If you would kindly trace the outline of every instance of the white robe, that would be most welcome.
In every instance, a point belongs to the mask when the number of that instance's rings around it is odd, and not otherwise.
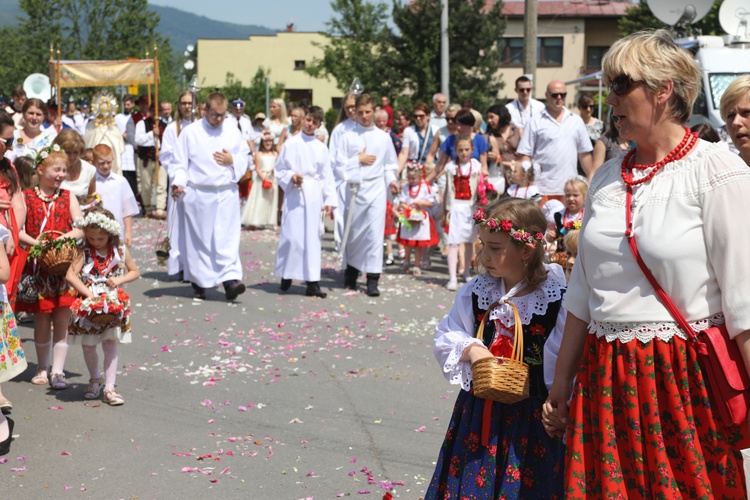
[[[344,224],[346,224],[353,185],[359,185],[359,190],[356,196],[347,243],[343,253],[345,265],[350,265],[364,273],[381,273],[383,265],[383,246],[387,190],[391,182],[395,182],[398,169],[397,156],[391,139],[389,135],[373,126],[368,128],[357,125],[354,129],[344,134],[337,146],[337,162],[334,168],[334,174],[346,183],[342,214]],[[366,147],[366,153],[376,156],[376,161],[371,165],[360,165],[359,155]]]
[[[320,281],[321,267],[321,245],[320,222],[322,206],[336,206],[337,200],[328,151],[326,147],[315,135],[309,136],[302,132],[285,142],[275,168],[275,174],[279,185],[285,192],[282,210],[281,232],[278,249],[276,253],[275,275],[281,278],[316,282]],[[294,174],[302,175],[304,179],[300,188],[291,182]]]
[[[237,183],[247,169],[248,145],[237,128],[224,123],[219,127],[212,127],[205,118],[191,124],[183,129],[176,145],[170,171],[174,170],[173,185],[185,188],[185,193],[182,199],[184,206],[184,216],[180,229],[185,238],[184,279],[204,288],[211,288],[228,280],[239,280],[243,277],[239,254],[240,238],[240,209]],[[225,149],[232,154],[234,165],[219,165],[213,158],[213,154]]]
[[[343,234],[344,224],[344,219],[343,215],[344,209],[344,203],[346,196],[346,183],[343,178],[339,177],[337,165],[347,160],[345,158],[341,160],[337,154],[338,150],[338,145],[342,137],[345,133],[354,129],[358,123],[354,120],[350,119],[346,119],[334,127],[329,140],[329,148],[331,159],[331,165],[334,173],[336,189],[338,198],[338,203],[334,212],[334,218],[335,230],[334,237],[338,248]]]
[[[184,206],[182,198],[175,200],[168,195],[167,227],[170,249],[169,257],[167,261],[167,275],[175,275],[184,269],[181,256],[184,256],[185,248],[185,242],[184,233],[179,230],[184,220]],[[162,168],[166,169],[170,184],[173,180],[174,170],[169,170],[174,158],[174,150],[178,141],[177,122],[174,121],[167,126],[163,135],[159,157]],[[181,125],[182,129],[190,125],[191,121],[183,119]]]

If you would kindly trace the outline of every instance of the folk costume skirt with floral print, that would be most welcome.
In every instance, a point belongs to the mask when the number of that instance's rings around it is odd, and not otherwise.
[[[718,414],[712,410],[707,384],[702,375],[695,351],[690,343],[676,336],[667,342],[657,339],[645,343],[635,340],[623,343],[618,340],[611,342],[590,333],[586,342],[583,361],[577,379],[571,410],[572,422],[568,430],[565,473],[566,499],[629,499],[740,500],[746,498],[742,459],[739,450],[749,446],[746,426],[723,427]]]
[[[15,317],[8,302],[0,302],[0,382],[5,382],[24,372],[27,366],[27,361],[25,357],[16,323]]]
[[[434,474],[424,500],[440,500],[449,499],[464,500],[529,499],[550,500],[563,498],[563,480],[564,446],[560,439],[550,438],[544,430],[541,421],[541,410],[543,401],[535,397],[510,405],[493,402],[488,445],[486,449],[481,443],[483,412],[487,400],[475,397],[472,393],[460,390]]]

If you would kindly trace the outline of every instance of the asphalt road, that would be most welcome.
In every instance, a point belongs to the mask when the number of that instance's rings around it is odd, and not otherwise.
[[[444,289],[445,265],[437,255],[433,259],[434,269],[418,277],[403,275],[393,265],[381,279],[381,297],[373,299],[360,292],[344,291],[340,273],[334,273],[331,234],[325,234],[322,288],[330,294],[325,300],[304,297],[304,285],[297,283],[283,296],[272,273],[277,237],[273,231],[243,232],[241,252],[248,291],[233,303],[227,303],[221,290],[209,291],[207,301],[193,301],[189,284],[170,281],[156,262],[154,249],[162,223],[138,218],[135,222],[133,252],[143,277],[127,287],[133,301],[133,343],[120,348],[117,388],[127,401],[120,408],[82,399],[89,377],[79,348],[70,348],[65,370],[71,388],[58,392],[28,382],[36,369],[32,327],[20,327],[30,366],[24,375],[3,385],[3,392],[15,404],[11,415],[16,424],[11,452],[0,461],[0,489],[4,498],[174,499],[178,498],[323,499],[345,497],[381,499],[387,490],[396,498],[415,499],[424,496],[458,390],[443,378],[431,353],[433,328],[450,309],[454,295]]]

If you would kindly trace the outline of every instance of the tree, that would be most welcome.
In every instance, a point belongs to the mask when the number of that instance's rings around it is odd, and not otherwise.
[[[95,60],[122,59],[129,57],[144,58],[147,51],[152,54],[154,43],[159,47],[161,77],[160,99],[173,100],[177,93],[176,62],[168,40],[155,33],[160,17],[147,9],[147,0],[19,0],[19,6],[24,14],[15,27],[5,27],[0,32],[4,43],[0,47],[0,56],[4,62],[0,69],[0,91],[6,93],[19,84],[31,73],[48,73],[49,44],[59,47],[63,59]],[[97,89],[81,89],[78,93],[89,95]]]
[[[502,2],[495,2],[490,9],[485,9],[485,2],[468,2],[464,0],[449,0],[450,96],[452,101],[471,98],[477,108],[482,109],[496,101],[496,96],[503,86],[497,72],[503,57],[497,47],[498,40],[502,37],[506,24],[501,15]],[[392,38],[392,53],[397,55],[395,72],[405,77],[405,86],[413,101],[420,100],[430,103],[432,95],[440,90],[441,63],[440,58],[440,27],[441,3],[433,0],[416,0],[401,5],[394,0],[393,9],[393,19],[401,34]]]
[[[382,3],[372,4],[364,0],[332,0],[331,5],[337,16],[326,22],[328,43],[323,47],[324,55],[322,59],[315,59],[305,69],[310,75],[320,78],[334,78],[341,92],[347,92],[352,81],[357,76],[363,84],[366,92],[377,95],[396,95],[404,88],[399,74],[394,73],[389,52],[392,35],[386,23],[388,17],[386,5]]]
[[[224,87],[219,87],[205,88],[201,90],[201,100],[204,100],[211,92],[220,92],[226,96],[230,101],[238,97],[244,100],[246,104],[246,113],[251,117],[260,112],[265,112],[266,108],[266,100],[265,79],[271,74],[269,69],[258,68],[250,83],[248,88],[230,72],[227,73]],[[281,97],[284,90],[283,84],[279,83],[271,83],[269,78],[269,90],[270,98]]]
[[[619,35],[623,37],[641,30],[647,29],[670,28],[666,24],[657,19],[652,13],[645,0],[641,0],[639,4],[627,9],[626,14],[618,22],[618,29]],[[720,25],[718,19],[718,12],[723,0],[715,0],[711,9],[705,17],[696,23],[689,26],[686,34],[693,35],[701,34],[706,35],[719,35],[724,34],[724,30]]]

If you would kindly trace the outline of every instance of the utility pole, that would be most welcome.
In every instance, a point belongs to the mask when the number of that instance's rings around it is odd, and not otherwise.
[[[531,79],[532,87],[531,97],[535,97],[536,81],[537,36],[537,0],[525,0],[524,21],[524,74]]]
[[[441,27],[440,31],[441,47],[441,92],[445,95],[447,100],[450,101],[449,84],[449,54],[448,7],[448,0],[441,0]]]

